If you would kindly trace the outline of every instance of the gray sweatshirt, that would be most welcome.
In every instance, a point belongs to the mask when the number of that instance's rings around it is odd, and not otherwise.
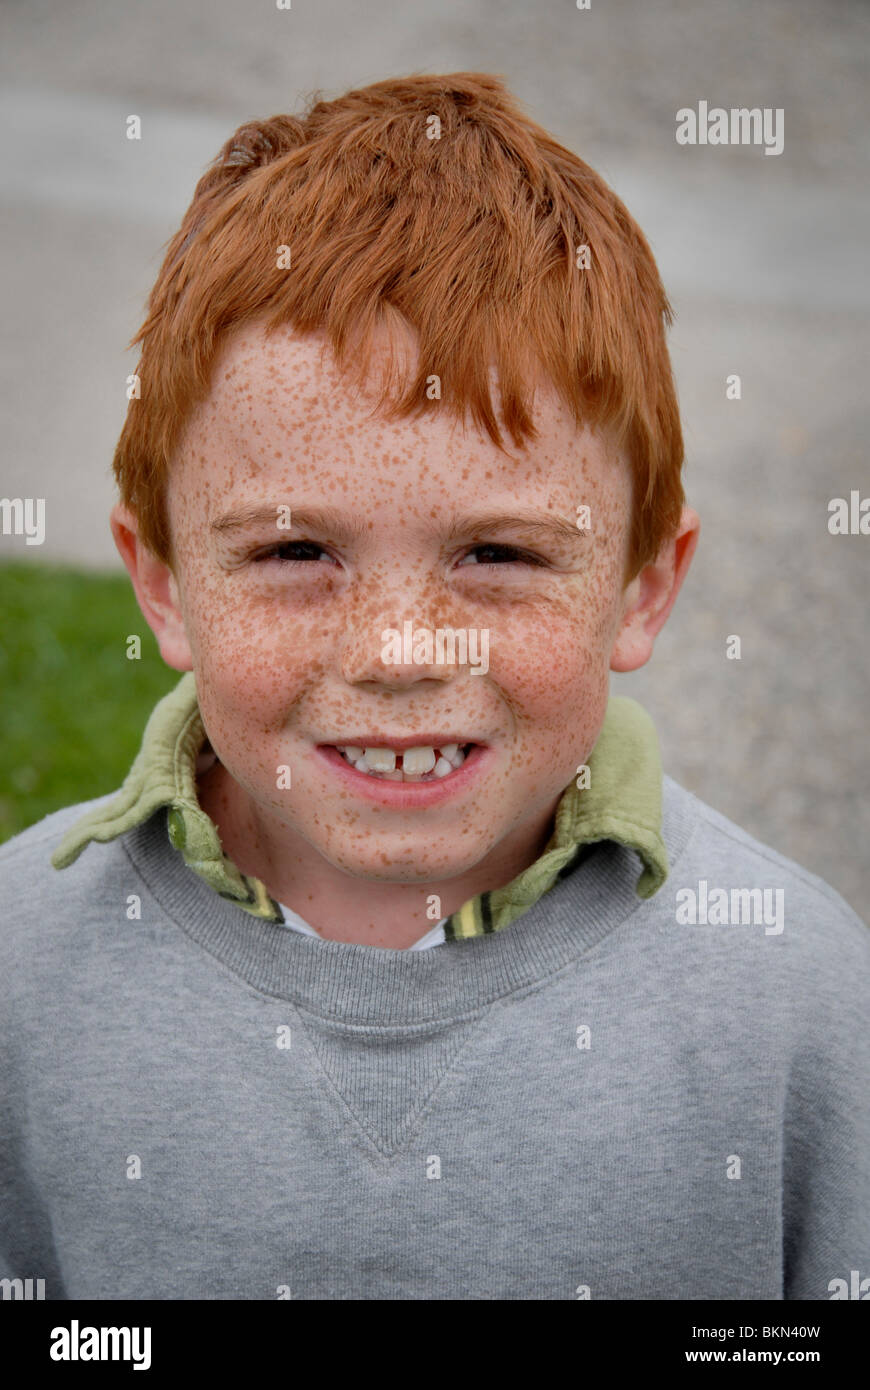
[[[100,799],[53,814],[0,848],[0,1279],[43,1279],[47,1299],[612,1300],[810,1299],[870,1296],[870,1145],[870,932],[836,893],[665,778],[663,833],[672,871],[654,897],[637,897],[638,856],[612,839],[594,845],[533,906],[502,931],[421,951],[395,951],[308,937],[242,911],[192,872],[168,840],[165,806],[108,845],[93,843],[61,874],[48,865],[64,830]]]

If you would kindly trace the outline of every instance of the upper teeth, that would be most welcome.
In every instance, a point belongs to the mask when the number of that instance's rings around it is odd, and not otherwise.
[[[452,770],[461,766],[465,756],[456,743],[443,746],[440,750],[430,746],[421,745],[398,751],[384,747],[338,746],[339,750],[359,771],[389,774],[419,776],[432,772],[439,777],[445,776]],[[402,769],[397,771],[396,765],[399,755],[402,759]]]

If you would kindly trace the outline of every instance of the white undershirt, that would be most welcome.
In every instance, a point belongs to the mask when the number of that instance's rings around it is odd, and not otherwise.
[[[407,949],[412,950],[420,950],[446,943],[444,928],[447,918],[444,918],[433,926],[425,935]],[[320,934],[289,907],[279,902],[282,911],[284,915],[284,925],[303,934],[321,939]]]

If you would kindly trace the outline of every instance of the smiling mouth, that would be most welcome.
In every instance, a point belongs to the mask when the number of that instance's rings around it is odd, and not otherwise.
[[[422,746],[397,750],[386,748],[366,748],[350,745],[332,745],[335,751],[358,772],[377,780],[412,783],[442,780],[462,767],[467,757],[477,744],[469,742],[464,744],[446,744],[442,747]]]

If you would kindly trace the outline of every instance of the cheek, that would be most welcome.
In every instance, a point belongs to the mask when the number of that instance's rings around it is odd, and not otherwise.
[[[196,676],[205,720],[216,732],[219,727],[232,738],[234,730],[264,728],[276,722],[283,723],[290,708],[323,672],[322,654],[310,616],[285,611],[277,618],[274,604],[240,599],[214,580],[208,587],[199,587],[187,613]]]
[[[585,593],[544,605],[532,605],[522,614],[515,611],[494,622],[490,638],[490,677],[500,688],[520,722],[550,731],[603,716],[609,688],[609,662],[613,616],[610,607],[599,603]]]

